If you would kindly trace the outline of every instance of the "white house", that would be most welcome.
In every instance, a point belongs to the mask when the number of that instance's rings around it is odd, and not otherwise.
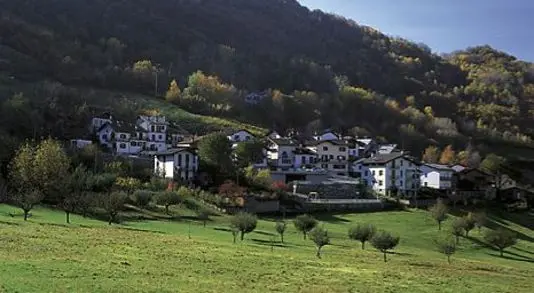
[[[113,123],[105,123],[98,128],[95,133],[101,146],[108,147],[106,148],[112,149],[113,143],[113,136],[114,130],[112,124]]]
[[[380,154],[390,154],[394,152],[398,152],[400,151],[398,148],[397,144],[380,144],[382,145],[378,145],[378,150],[376,151]]]
[[[292,139],[274,139],[268,138],[268,144],[267,157],[272,166],[277,169],[288,169],[293,167],[295,157],[294,156],[295,150],[297,149],[298,145],[297,141]]]
[[[110,123],[108,124],[112,124],[112,116],[108,113],[104,113],[104,114],[97,116],[93,117],[91,121],[90,127],[90,131],[93,133],[94,133],[104,125]]]
[[[283,138],[277,131],[271,130],[273,131],[270,131],[267,135],[268,138],[275,139],[279,139]]]
[[[199,162],[198,157],[194,149],[184,148],[180,148],[176,149],[171,149],[157,153],[154,157],[154,173],[162,177],[187,182],[191,182],[195,177],[198,169]]]
[[[422,187],[425,187],[442,190],[450,190],[452,187],[452,177],[455,170],[445,165],[434,164],[430,164],[424,163],[420,168],[421,172],[420,179]]]
[[[137,125],[142,131],[146,133],[146,139],[147,141],[146,148],[152,151],[157,151],[159,152],[167,150],[167,129],[169,124],[164,116],[139,116],[137,119]]]
[[[311,142],[307,144],[307,148],[317,153],[318,159],[317,166],[328,171],[333,174],[338,175],[344,176],[348,175],[349,171],[349,145],[347,141],[341,140],[327,140],[325,141],[317,141]]]
[[[318,157],[317,152],[314,151],[304,147],[297,147],[293,152],[293,156],[294,160],[293,164],[294,168],[299,169],[313,169],[316,164],[318,161]]]
[[[228,138],[232,143],[236,143],[240,142],[249,141],[253,139],[254,137],[254,135],[248,131],[246,130],[238,130],[240,131],[230,133],[228,136]]]
[[[400,152],[386,154],[378,154],[372,157],[356,161],[353,166],[353,172],[358,173],[367,185],[379,194],[384,195],[391,194],[395,192],[400,192],[406,196],[410,196],[416,193],[420,186],[419,164],[416,160],[404,153]]]

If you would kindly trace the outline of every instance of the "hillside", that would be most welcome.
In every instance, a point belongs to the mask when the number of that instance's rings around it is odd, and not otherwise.
[[[517,232],[520,240],[514,247],[508,248],[502,258],[498,256],[498,252],[485,246],[480,231],[472,231],[469,238],[462,237],[457,251],[449,265],[445,256],[436,251],[432,240],[441,235],[447,235],[447,231],[438,232],[436,224],[426,212],[420,211],[341,215],[324,215],[320,218],[323,226],[328,229],[332,244],[324,247],[322,260],[315,257],[315,247],[310,240],[304,241],[289,220],[284,245],[274,233],[274,221],[261,220],[256,231],[247,235],[245,241],[233,245],[227,217],[213,217],[206,228],[196,221],[189,224],[185,218],[177,221],[134,221],[110,227],[105,222],[73,216],[73,224],[65,225],[63,213],[42,208],[35,210],[29,222],[24,222],[15,208],[0,205],[0,258],[0,292],[178,292],[465,292],[531,292],[533,235],[532,230],[513,221],[520,215],[509,218],[492,217],[488,225],[492,228],[501,226]],[[347,240],[347,227],[360,222],[372,223],[381,229],[392,231],[401,236],[401,243],[384,264],[381,254],[369,245],[362,251],[360,243]]]
[[[57,0],[44,2],[35,0],[0,0],[0,71],[7,76],[24,82],[57,81],[68,87],[89,87],[133,95],[142,94],[164,96],[170,82],[175,79],[183,90],[175,104],[193,113],[228,118],[282,131],[293,129],[308,133],[331,127],[345,133],[378,136],[418,153],[431,144],[443,146],[451,143],[458,151],[464,149],[469,142],[483,153],[494,152],[512,156],[520,147],[521,159],[532,157],[534,82],[534,69],[532,65],[486,46],[470,48],[444,56],[433,54],[425,45],[387,36],[373,29],[341,17],[307,9],[294,0],[162,0],[157,2],[145,0],[120,1],[116,0]],[[265,91],[265,97],[259,105],[248,105],[242,101],[247,92]],[[197,70],[202,70],[206,75],[193,76]]]

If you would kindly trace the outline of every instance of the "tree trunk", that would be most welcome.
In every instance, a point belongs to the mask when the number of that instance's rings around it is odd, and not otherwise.
[[[365,241],[362,241],[362,250],[366,249],[365,248]]]
[[[384,258],[384,262],[387,262],[387,252],[385,251],[383,252],[384,256],[383,254]]]
[[[169,212],[169,205],[165,205],[165,212],[168,216]]]
[[[203,226],[205,229],[206,225],[206,220],[203,220]]]
[[[502,256],[503,258],[503,249],[501,248],[499,248],[501,258]]]
[[[450,255],[447,255],[448,264],[452,263],[451,262],[450,259]]]
[[[244,239],[244,235],[245,235],[244,231],[241,231],[241,241],[245,240]]]
[[[438,221],[438,230],[441,231],[441,221]]]
[[[317,258],[321,259],[319,258],[321,258],[321,247],[318,247],[317,249],[317,253],[316,254]]]
[[[466,232],[466,238],[468,238],[469,231],[467,229]]]
[[[308,239],[307,238],[306,232],[303,232],[304,240]]]
[[[460,236],[456,235],[456,244],[459,244],[459,237]]]
[[[29,213],[29,210],[25,210],[27,209],[23,210],[24,212],[24,221],[27,221]]]
[[[108,224],[111,225],[112,225],[112,224],[114,217],[111,213],[109,216],[109,219]]]
[[[284,243],[284,236],[282,232],[281,237],[281,242]]]
[[[70,212],[69,211],[65,211],[66,213],[66,223],[69,224],[70,224]]]

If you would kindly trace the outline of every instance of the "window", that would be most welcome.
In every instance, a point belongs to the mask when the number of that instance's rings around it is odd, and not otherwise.
[[[358,168],[360,170],[362,170],[362,165],[359,165]]]
[[[155,132],[156,130],[155,126],[153,124],[150,129],[151,129],[151,132]]]
[[[180,154],[178,154],[178,165],[181,166],[182,164],[182,155]]]
[[[158,137],[159,140],[163,139],[163,137],[164,136],[160,135]]]
[[[323,146],[323,151],[328,151],[328,147],[327,146]]]
[[[401,159],[400,164],[401,167],[404,166],[404,160],[402,160]]]
[[[153,133],[151,137],[153,142],[154,140],[155,142],[155,136]]]
[[[340,147],[339,150],[341,152],[345,152],[346,151],[346,147]]]
[[[302,158],[302,164],[305,165],[306,163],[306,158],[304,155]]]
[[[189,154],[186,154],[185,157],[185,165],[187,169],[189,166],[190,158]]]
[[[251,139],[251,137],[250,136],[246,136],[246,139],[247,141]]]
[[[329,155],[329,159],[332,160],[334,159],[334,156],[333,155]]]
[[[424,186],[427,187],[428,187],[428,182],[424,182]]]
[[[376,173],[373,169],[372,174],[374,177],[376,174]]]
[[[137,145],[138,144],[134,141],[133,141],[130,143],[132,147],[136,147]]]
[[[343,165],[333,165],[333,169],[339,169],[337,170],[341,169],[345,169],[345,166]]]
[[[383,170],[380,170],[379,172],[379,176],[383,176]]]
[[[400,175],[402,178],[403,174],[403,170],[400,170]]]
[[[413,182],[411,186],[413,190],[414,188],[415,190],[415,184]]]
[[[378,184],[379,186],[383,186],[383,181],[381,180],[379,180]]]
[[[239,135],[234,135],[234,140],[237,141],[239,140]]]
[[[119,145],[120,150],[121,149],[126,149],[126,144],[122,143]]]
[[[126,137],[126,134],[120,134],[120,139],[126,139],[127,135]]]
[[[365,171],[364,176],[366,176],[366,178],[369,174],[369,172],[367,171]]]
[[[321,168],[326,169],[328,169],[328,164],[323,164],[322,163]]]
[[[401,179],[400,183],[400,186],[403,186],[403,181]]]

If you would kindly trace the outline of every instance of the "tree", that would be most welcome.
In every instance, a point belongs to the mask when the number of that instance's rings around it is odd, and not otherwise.
[[[435,146],[430,146],[425,149],[425,150],[422,157],[422,160],[427,163],[437,163],[440,157],[440,153],[439,149]]]
[[[490,230],[485,233],[484,238],[489,244],[499,249],[500,255],[502,258],[504,249],[511,246],[515,245],[517,243],[517,239],[514,233],[504,229],[500,228],[496,230]]]
[[[466,237],[470,236],[469,235],[469,232],[475,228],[477,224],[476,225],[476,221],[475,214],[474,214],[470,212],[469,214],[464,217],[464,229],[466,233]]]
[[[280,235],[281,239],[281,242],[284,243],[284,235],[286,228],[286,223],[284,221],[280,221],[276,223],[275,228],[276,232]]]
[[[181,91],[176,80],[172,80],[169,86],[169,88],[165,96],[166,101],[173,103],[174,103],[178,102],[181,94]]]
[[[309,234],[310,238],[315,244],[317,248],[316,256],[321,259],[321,248],[327,245],[330,244],[330,239],[328,235],[328,231],[324,229],[321,227],[314,227]]]
[[[300,215],[295,218],[294,222],[295,228],[299,231],[303,233],[304,239],[306,239],[307,233],[317,226],[318,223],[316,219],[309,215],[305,214],[306,215]]]
[[[69,176],[70,160],[60,143],[52,139],[46,139],[38,145],[35,151],[33,172],[37,183],[36,187],[44,194],[46,199],[52,203],[59,203],[61,199],[61,193],[65,191],[65,179]]]
[[[380,231],[373,236],[371,240],[371,244],[377,249],[383,253],[384,258],[384,262],[387,262],[387,255],[386,255],[388,251],[393,249],[399,244],[400,238],[401,237],[395,236],[394,236],[388,232],[384,231]]]
[[[170,191],[164,191],[156,193],[155,197],[155,201],[156,203],[165,207],[165,213],[170,215],[169,211],[169,207],[171,206],[180,204],[182,200],[178,193]]]
[[[436,244],[438,251],[443,254],[447,256],[447,260],[449,264],[451,263],[450,258],[456,251],[456,242],[452,239],[448,238],[446,239],[437,241]]]
[[[444,202],[440,199],[438,199],[437,203],[429,209],[430,212],[432,216],[436,221],[438,225],[439,230],[441,230],[441,223],[447,219],[448,208],[447,207]]]
[[[117,222],[117,217],[120,211],[123,209],[127,199],[127,195],[122,192],[113,192],[108,194],[104,193],[97,196],[98,200],[98,206],[104,210],[108,216],[108,223],[110,226],[113,222]]]
[[[141,181],[138,179],[130,177],[117,177],[116,180],[115,184],[120,190],[124,192],[129,196],[133,194],[135,190],[137,190],[141,185]]]
[[[24,214],[24,220],[26,221],[30,212],[34,206],[40,203],[44,199],[44,194],[37,188],[38,180],[35,175],[35,147],[26,142],[17,151],[9,167],[9,182],[11,190],[10,193],[10,202],[23,210]]]
[[[198,145],[198,155],[206,164],[215,168],[221,172],[230,172],[232,164],[231,158],[232,150],[230,142],[224,134],[220,133],[215,133],[207,135],[201,139]]]
[[[146,190],[138,190],[133,193],[133,200],[138,207],[143,207],[141,208],[147,207],[150,203],[152,199],[153,195],[153,192]]]
[[[487,219],[485,212],[475,212],[472,217],[475,223],[475,226],[478,228],[479,232],[486,223]]]
[[[236,203],[239,198],[244,198],[246,189],[238,185],[232,181],[226,181],[225,183],[219,186],[218,192],[220,196],[227,199],[233,203]]]
[[[255,215],[247,213],[241,212],[234,216],[231,221],[231,226],[235,228],[240,231],[241,235],[241,241],[245,240],[244,239],[245,234],[249,233],[255,230],[255,229],[257,225],[257,218]]]
[[[199,211],[197,213],[197,218],[201,221],[202,221],[204,229],[206,226],[208,220],[209,222],[209,219],[210,213],[204,209],[199,209]]]
[[[250,165],[256,164],[262,161],[264,157],[263,151],[264,149],[264,143],[259,140],[252,140],[250,141],[240,142],[235,149],[234,153],[236,160],[237,166],[240,168],[244,168]]]
[[[358,224],[357,226],[349,228],[348,235],[350,239],[360,241],[362,245],[362,250],[365,249],[365,242],[369,241],[373,236],[376,232],[376,228],[373,225],[369,224]]]
[[[456,159],[456,155],[452,145],[447,145],[441,154],[441,156],[439,160],[439,163],[445,165],[449,165],[454,163]]]
[[[70,214],[76,211],[85,193],[86,193],[90,190],[89,181],[91,175],[84,166],[80,165],[66,178],[65,189],[62,193],[61,204],[62,209],[66,212],[66,222],[70,224]]]
[[[480,164],[480,169],[490,174],[496,174],[500,172],[498,171],[501,171],[503,167],[506,163],[506,159],[500,156],[494,154],[490,154],[485,157],[485,158]]]
[[[456,242],[457,245],[459,242],[459,237],[464,235],[466,223],[464,218],[456,218],[453,222],[451,228],[451,233],[455,236]]]

